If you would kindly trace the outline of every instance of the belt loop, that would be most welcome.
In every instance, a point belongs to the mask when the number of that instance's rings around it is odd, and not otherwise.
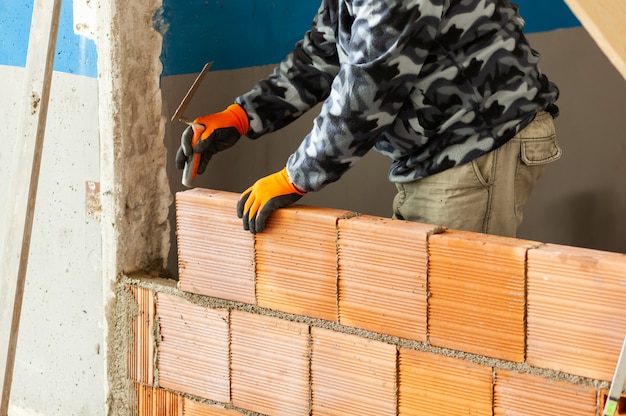
[[[553,119],[556,119],[558,117],[559,113],[559,108],[556,104],[552,103],[546,107],[546,111],[551,115]]]

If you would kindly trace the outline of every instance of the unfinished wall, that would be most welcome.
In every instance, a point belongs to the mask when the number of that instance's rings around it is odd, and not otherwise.
[[[172,200],[165,174],[164,121],[161,115],[161,98],[159,89],[161,37],[153,28],[153,15],[161,2],[98,2],[76,0],[63,2],[42,163],[10,407],[10,416],[122,415],[128,401],[125,395],[118,395],[117,381],[123,378],[117,372],[118,293],[117,280],[122,271],[163,271],[169,249],[168,210]],[[0,4],[0,26],[3,36],[0,45],[0,107],[0,186],[9,182],[14,141],[31,139],[17,137],[22,84],[33,2],[4,3]]]
[[[46,129],[37,199],[15,365],[9,414],[13,416],[68,415],[105,415],[104,322],[101,268],[101,254],[102,244],[99,224],[96,219],[97,204],[88,206],[88,194],[95,191],[100,178],[100,166],[97,110],[98,106],[95,52],[93,40],[73,32],[74,25],[82,20],[72,18],[72,2],[63,2]],[[12,197],[6,191],[12,175],[13,149],[17,140],[33,140],[18,136],[22,94],[27,88],[23,84],[33,2],[3,2],[0,6],[0,109],[0,187],[6,192],[0,200],[0,234],[4,234],[5,207]]]
[[[125,280],[140,310],[134,321],[134,343],[128,354],[128,377],[134,384],[139,415],[287,415],[505,415],[598,415],[626,332],[626,310],[618,299],[626,298],[626,257],[621,254],[450,230],[326,208],[296,206],[277,211],[269,220],[267,231],[254,236],[242,229],[229,213],[237,202],[237,194],[200,189],[177,194],[180,282],[130,276]],[[618,412],[626,415],[626,394]]]
[[[167,255],[169,244],[176,242],[168,227],[173,223],[173,207],[166,222],[166,207],[173,200],[163,178],[167,177],[173,190],[181,190],[180,173],[173,168],[173,158],[183,125],[162,122],[170,117],[195,76],[193,68],[182,72],[167,72],[167,60],[158,61],[162,41],[152,28],[154,23],[162,33],[188,32],[193,42],[185,43],[178,61],[185,62],[199,50],[198,61],[216,60],[216,71],[207,77],[201,94],[195,97],[189,114],[200,114],[220,109],[268,73],[279,58],[265,59],[258,48],[228,49],[229,42],[206,42],[214,26],[201,15],[197,20],[208,32],[200,36],[186,25],[194,11],[185,5],[169,8],[170,12],[188,14],[175,23],[152,15],[160,3],[98,2],[91,15],[74,18],[78,6],[95,5],[91,0],[64,1],[43,164],[22,322],[11,415],[105,415],[107,398],[119,409],[130,404],[137,393],[142,407],[158,408],[163,401],[175,411],[183,400],[176,394],[140,384],[132,398],[127,396],[125,373],[119,375],[126,358],[115,353],[124,349],[132,327],[126,321],[138,313],[125,286],[116,284],[124,271],[160,269],[168,256],[172,273],[177,273],[177,255],[175,246]],[[530,35],[544,57],[544,68],[564,87],[561,105],[568,109],[557,122],[566,155],[542,181],[529,209],[523,231],[527,237],[546,242],[566,243],[623,252],[622,184],[624,147],[621,113],[626,95],[615,73],[582,28]],[[8,177],[17,116],[12,110],[19,108],[30,3],[0,3],[0,24],[3,36],[0,46],[0,107],[0,186]],[[237,149],[214,158],[200,186],[239,192],[261,176],[279,169],[311,125],[312,114],[280,133],[257,142],[241,141]],[[393,189],[384,179],[388,161],[372,153],[340,182],[315,195],[307,195],[303,203],[387,216]],[[258,14],[282,24],[268,24],[262,19],[233,21],[216,12],[211,16],[225,26],[221,32],[235,39],[255,22],[254,36],[263,44],[288,49],[282,28],[285,21],[307,27],[309,23],[289,14],[268,12],[262,2],[252,1]],[[561,2],[537,3],[526,0],[526,7],[540,7],[542,11],[527,19],[535,31],[551,30],[558,13],[545,12]],[[179,291],[169,282],[150,289],[204,304],[207,299]],[[226,57],[255,55],[251,65],[219,67]],[[240,301],[216,308],[251,310],[254,315],[265,315],[265,309]],[[187,400],[186,414],[211,414],[206,405]],[[112,363],[105,362],[107,331],[121,335],[113,340]],[[270,2],[274,5],[317,7],[318,0]],[[287,320],[303,320],[307,327],[323,326],[316,319],[289,314]],[[104,198],[93,198],[100,180]],[[90,26],[98,43],[98,50],[88,34]],[[111,304],[106,318],[102,299]],[[242,412],[213,410],[219,414],[238,414]],[[167,155],[160,145],[165,134]],[[548,23],[535,27],[536,17]],[[340,325],[339,333],[351,332]],[[114,293],[121,304],[112,302]],[[100,22],[97,31],[90,25]]]

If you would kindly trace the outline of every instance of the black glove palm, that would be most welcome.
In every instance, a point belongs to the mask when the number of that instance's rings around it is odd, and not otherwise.
[[[232,104],[227,109],[222,112],[199,117],[194,120],[194,124],[202,128],[188,126],[181,135],[181,144],[177,152],[175,161],[177,169],[184,169],[186,163],[191,160],[194,154],[201,154],[201,159],[196,173],[201,174],[205,171],[209,161],[214,154],[232,147],[239,139],[242,135],[246,134],[249,128],[247,115],[241,106],[237,104]],[[194,134],[201,134],[194,147]]]

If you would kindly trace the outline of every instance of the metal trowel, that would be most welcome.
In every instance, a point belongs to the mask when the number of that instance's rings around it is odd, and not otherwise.
[[[200,139],[202,133],[205,129],[204,125],[196,123],[184,116],[185,111],[202,80],[214,62],[208,62],[203,68],[184,97],[171,119],[173,121],[180,121],[192,127],[193,131],[192,148],[193,149]],[[200,154],[196,154],[193,152],[188,156],[183,170],[182,181],[183,185],[190,188],[193,187],[193,183],[197,175],[198,166],[200,161]]]

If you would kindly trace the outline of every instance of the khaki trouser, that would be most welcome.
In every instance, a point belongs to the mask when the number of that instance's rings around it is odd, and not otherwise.
[[[508,142],[495,150],[472,161],[431,176],[408,183],[396,183],[397,191],[393,204],[393,218],[444,226],[447,228],[514,237],[523,218],[523,208],[533,189],[535,183],[542,175],[547,164],[558,159],[561,155],[561,150],[556,141],[555,129],[552,117],[548,112],[539,112],[531,123]]]

